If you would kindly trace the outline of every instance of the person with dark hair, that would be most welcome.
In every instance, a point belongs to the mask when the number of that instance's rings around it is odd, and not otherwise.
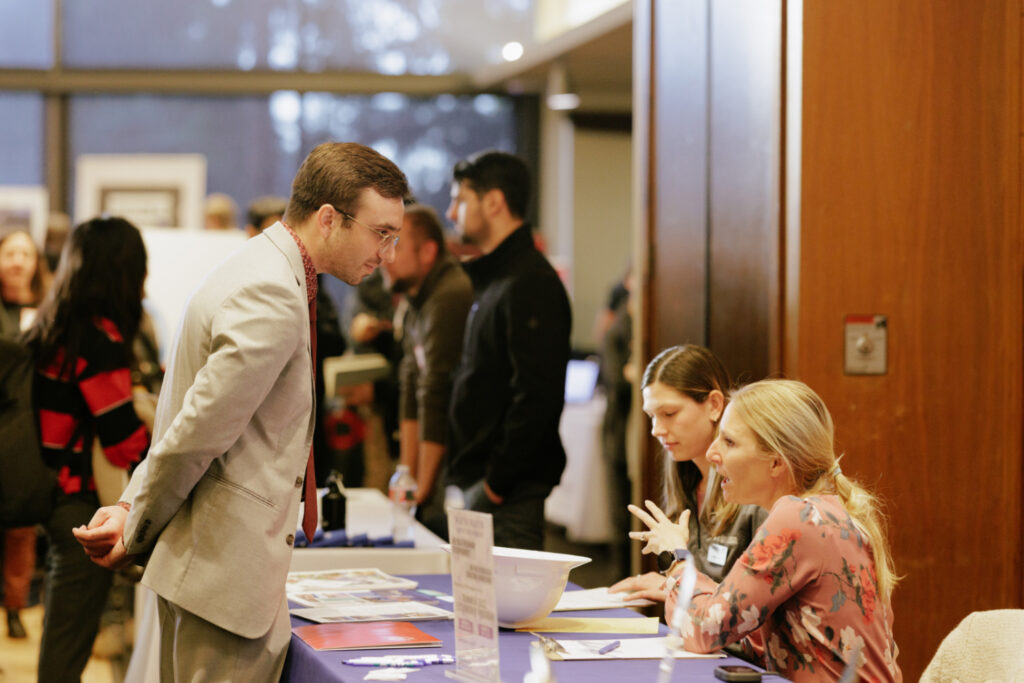
[[[718,358],[706,347],[687,344],[667,348],[649,362],[642,377],[643,410],[651,420],[651,433],[664,447],[662,491],[662,507],[669,518],[680,521],[680,532],[687,536],[685,547],[689,550],[698,569],[717,580],[725,575],[752,539],[768,513],[756,506],[728,504],[722,500],[719,478],[705,455],[717,433],[718,423],[727,404],[731,385],[729,374]],[[629,592],[631,597],[665,601],[665,575],[657,571],[622,580],[611,587],[609,592]],[[630,537],[641,538],[637,532],[631,532]],[[668,569],[660,557],[662,570]]]
[[[0,237],[0,339],[15,339],[31,322],[51,280],[46,261],[28,232],[18,230]],[[0,530],[2,541],[3,601],[7,620],[8,637],[18,639],[28,637],[20,616],[20,610],[27,606],[32,575],[35,567],[37,534],[35,525]]]
[[[466,319],[473,297],[472,285],[462,268],[448,252],[440,219],[432,208],[420,204],[406,207],[402,241],[396,250],[396,259],[387,266],[392,292],[403,294],[408,298],[409,310],[405,319],[403,339],[404,352],[399,370],[400,390],[400,462],[409,466],[409,471],[417,480],[416,502],[420,516],[431,526],[436,527],[424,506],[434,502],[434,491],[447,445],[447,418],[453,372],[458,363]]]
[[[287,208],[287,199],[276,196],[268,195],[256,198],[248,205],[246,213],[247,222],[245,226],[245,231],[249,237],[255,236],[274,224],[282,218]]]
[[[314,466],[311,450],[314,422],[315,307],[318,273],[329,273],[355,286],[385,260],[390,260],[401,229],[407,183],[400,169],[376,151],[355,143],[323,143],[310,152],[296,174],[284,219],[250,240],[206,277],[191,297],[172,348],[155,419],[152,449],[134,474],[118,505],[101,508],[87,525],[73,531],[95,563],[117,568],[134,559],[146,563],[142,583],[156,592],[160,624],[161,680],[278,681],[282,672],[291,634],[285,591],[301,494],[305,493],[302,527],[311,539],[317,523]]]
[[[530,226],[525,220],[531,177],[524,162],[511,154],[491,151],[456,164],[448,215],[464,238],[481,249],[482,255],[464,266],[474,286],[474,300],[466,328],[460,365],[455,372],[449,415],[449,442],[446,482],[463,489],[465,507],[493,514],[495,545],[537,549],[543,548],[544,500],[559,482],[567,460],[558,429],[564,402],[566,368],[570,353],[571,310],[566,290],[553,267],[535,246]]]
[[[139,231],[125,219],[103,217],[77,225],[66,241],[52,287],[24,337],[36,358],[35,400],[44,461],[58,474],[58,493],[47,528],[49,539],[45,591],[45,612],[38,667],[39,682],[78,680],[90,656],[113,577],[110,571],[91,563],[72,534],[72,529],[89,521],[99,507],[92,466],[94,438],[100,442],[104,456],[116,467],[127,469],[140,460],[149,443],[146,428],[133,409],[131,384],[132,345],[142,316],[143,287],[147,271],[147,254]]]
[[[45,259],[29,233],[18,230],[0,237],[0,337],[15,338],[30,324],[37,308],[50,286],[52,275]]]

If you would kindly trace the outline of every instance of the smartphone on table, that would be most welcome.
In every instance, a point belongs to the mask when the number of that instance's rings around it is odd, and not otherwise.
[[[720,665],[714,671],[715,677],[724,681],[747,682],[761,682],[763,673],[749,666],[737,665]]]

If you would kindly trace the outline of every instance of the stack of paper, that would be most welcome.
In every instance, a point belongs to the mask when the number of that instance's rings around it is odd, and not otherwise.
[[[292,615],[319,623],[426,620],[433,619],[451,619],[453,615],[447,607],[451,605],[451,596],[427,590],[416,590],[416,581],[389,575],[377,569],[352,569],[315,572],[294,572],[289,575],[287,586],[288,600],[303,606],[289,610]]]

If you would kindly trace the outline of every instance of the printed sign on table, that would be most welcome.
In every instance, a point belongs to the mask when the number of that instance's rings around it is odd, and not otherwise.
[[[493,522],[490,514],[464,510],[450,509],[448,513],[454,603],[457,668],[453,671],[446,671],[446,675],[461,680],[483,682],[500,682],[497,620],[493,565]]]

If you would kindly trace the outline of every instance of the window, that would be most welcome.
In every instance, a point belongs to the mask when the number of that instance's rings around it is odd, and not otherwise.
[[[49,0],[0,0],[0,68],[47,69],[53,67],[53,2]]]
[[[503,43],[532,35],[533,0],[178,0],[174,2],[140,2],[136,0],[74,0],[63,4],[63,40],[65,65],[76,68],[257,69],[319,71],[334,69],[390,74],[433,75],[472,70],[484,64],[499,61]]]
[[[43,165],[44,115],[44,104],[42,96],[36,93],[0,92],[0,156],[4,160],[0,164],[0,185],[41,185],[45,183],[45,178]]]
[[[362,142],[388,156],[407,174],[417,199],[443,212],[448,203],[452,167],[457,160],[482,149],[496,148],[515,152],[516,122],[513,99],[494,95],[414,97],[391,93],[363,96],[278,91],[267,97],[219,97],[135,95],[74,96],[70,102],[69,131],[72,179],[75,156],[86,153],[200,153],[206,155],[208,165],[207,192],[223,192],[233,197],[242,210],[256,196],[267,194],[289,195],[291,180],[308,151],[318,143],[331,140]],[[68,202],[75,196],[71,187]]]

